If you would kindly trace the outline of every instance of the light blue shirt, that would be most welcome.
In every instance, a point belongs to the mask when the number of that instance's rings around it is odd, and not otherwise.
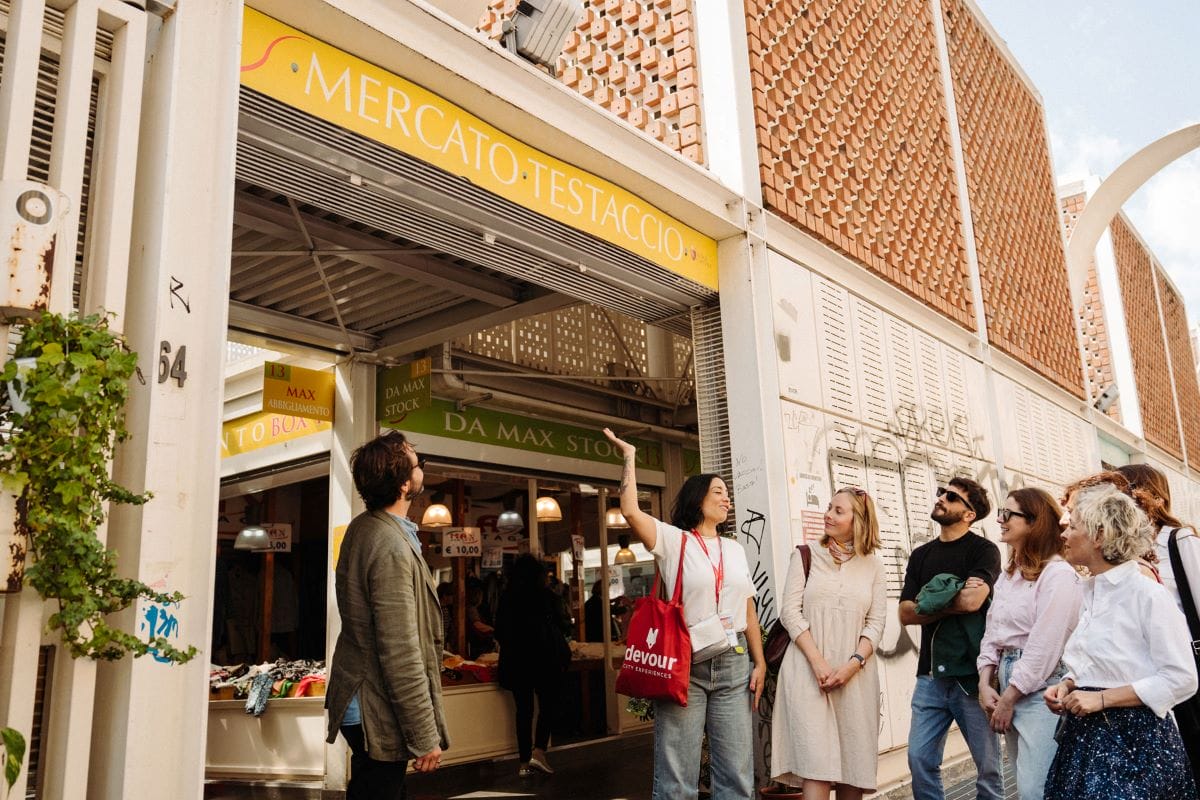
[[[406,517],[390,514],[398,523],[418,554],[421,552],[421,544],[418,535],[419,525]],[[361,711],[357,694],[355,694],[347,707],[341,723],[342,728],[362,725]]]

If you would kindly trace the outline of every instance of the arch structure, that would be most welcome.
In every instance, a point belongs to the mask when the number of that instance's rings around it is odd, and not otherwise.
[[[1124,203],[1153,176],[1175,160],[1200,147],[1200,123],[1183,128],[1167,135],[1144,147],[1124,162],[1104,181],[1089,199],[1078,218],[1067,246],[1067,259],[1071,296],[1077,314],[1081,311],[1089,264],[1100,238]]]

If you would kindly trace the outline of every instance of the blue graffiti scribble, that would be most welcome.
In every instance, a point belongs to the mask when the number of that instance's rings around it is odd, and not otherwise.
[[[180,607],[178,602],[164,604],[152,604],[145,609],[144,617],[139,626],[139,631],[145,631],[147,638],[163,637],[164,638],[179,637],[180,632],[178,619],[176,615],[168,610],[168,606]],[[158,663],[170,663],[171,659],[160,654],[158,648],[152,647],[147,651]]]

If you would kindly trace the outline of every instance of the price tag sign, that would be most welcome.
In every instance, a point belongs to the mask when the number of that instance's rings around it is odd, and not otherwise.
[[[503,551],[502,547],[491,546],[483,548],[482,562],[481,567],[484,569],[500,569],[503,565]]]
[[[483,555],[481,529],[477,527],[465,527],[461,528],[451,528],[444,530],[442,536],[443,556],[448,557],[479,557]]]
[[[263,523],[268,533],[268,540],[269,546],[260,552],[291,552],[292,548],[292,525],[287,523]]]
[[[585,541],[582,535],[573,534],[571,537],[573,558],[576,561],[580,561],[584,560]]]
[[[615,599],[624,595],[625,591],[623,576],[620,568],[616,568],[610,567],[609,582],[609,599]]]

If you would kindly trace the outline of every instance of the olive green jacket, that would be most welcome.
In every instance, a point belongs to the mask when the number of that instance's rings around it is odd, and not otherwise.
[[[340,551],[335,577],[336,596],[342,626],[330,666],[325,706],[329,712],[328,742],[334,742],[347,707],[357,692],[362,715],[364,740],[370,758],[382,761],[398,761],[419,757],[438,747],[448,749],[440,679],[443,633],[441,611],[433,581],[426,564],[396,520],[386,510],[362,513],[349,524]]]

